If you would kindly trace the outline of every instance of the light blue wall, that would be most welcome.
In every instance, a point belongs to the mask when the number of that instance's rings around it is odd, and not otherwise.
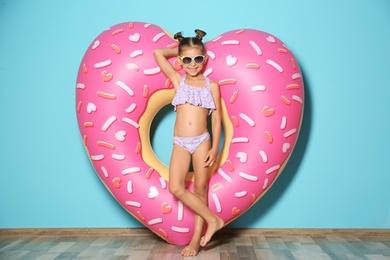
[[[142,21],[157,24],[173,33],[180,31],[190,34],[196,27],[208,31],[207,41],[223,32],[241,28],[253,28],[271,33],[286,43],[300,62],[306,86],[306,105],[301,134],[295,151],[285,170],[271,189],[258,203],[231,225],[235,227],[270,228],[390,228],[390,0],[272,1],[255,0],[247,1],[201,1],[184,2],[167,0],[137,1],[102,1],[0,0],[0,228],[93,227],[141,227],[142,225],[121,208],[106,190],[95,174],[84,151],[77,124],[75,109],[75,86],[78,67],[86,48],[96,36],[111,25],[128,21]],[[167,163],[168,159],[159,147],[163,131],[169,131],[172,117],[169,113],[161,122],[155,134],[155,149],[160,159]]]

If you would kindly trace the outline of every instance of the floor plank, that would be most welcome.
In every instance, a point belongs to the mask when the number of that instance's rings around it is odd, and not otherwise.
[[[284,234],[272,232],[267,233],[263,232],[236,230],[224,230],[215,235],[209,245],[202,250],[196,257],[186,258],[181,256],[180,252],[183,247],[170,244],[146,229],[142,231],[137,230],[135,235],[121,231],[117,231],[110,234],[90,230],[86,233],[77,235],[73,232],[66,232],[62,235],[54,231],[52,236],[47,232],[37,231],[39,234],[17,232],[15,233],[0,232],[0,259],[12,260],[17,259],[54,259],[58,260],[67,259],[108,259],[119,260],[124,259],[149,260],[180,259],[221,260],[274,259],[311,259],[327,260],[338,259],[386,259],[390,260],[390,233],[380,232],[375,237],[371,231],[369,236],[359,232],[354,237],[353,232],[335,235],[331,233],[324,233],[320,235],[316,231],[313,235],[298,233],[292,235],[288,232]]]

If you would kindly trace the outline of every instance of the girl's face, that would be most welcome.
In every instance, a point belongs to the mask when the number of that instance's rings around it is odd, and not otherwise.
[[[190,47],[186,48],[181,51],[181,55],[178,57],[179,61],[183,68],[185,72],[191,76],[197,76],[202,71],[207,60],[207,55],[202,52],[200,48],[196,47]]]

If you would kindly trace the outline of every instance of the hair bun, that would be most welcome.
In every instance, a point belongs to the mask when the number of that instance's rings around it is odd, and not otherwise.
[[[203,40],[202,39],[206,34],[207,33],[202,30],[198,29],[195,30],[196,35],[196,39],[197,37],[199,40]]]
[[[182,34],[182,32],[179,32],[174,35],[174,39],[178,40],[179,42],[183,40],[184,38]]]

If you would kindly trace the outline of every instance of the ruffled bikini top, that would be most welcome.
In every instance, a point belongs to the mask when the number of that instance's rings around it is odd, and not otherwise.
[[[206,77],[206,87],[197,87],[189,85],[185,83],[186,74],[184,74],[180,82],[179,88],[177,90],[172,102],[172,106],[173,104],[176,112],[176,106],[179,105],[188,103],[195,106],[199,106],[210,110],[210,113],[214,111],[216,107],[210,90],[210,80]]]

